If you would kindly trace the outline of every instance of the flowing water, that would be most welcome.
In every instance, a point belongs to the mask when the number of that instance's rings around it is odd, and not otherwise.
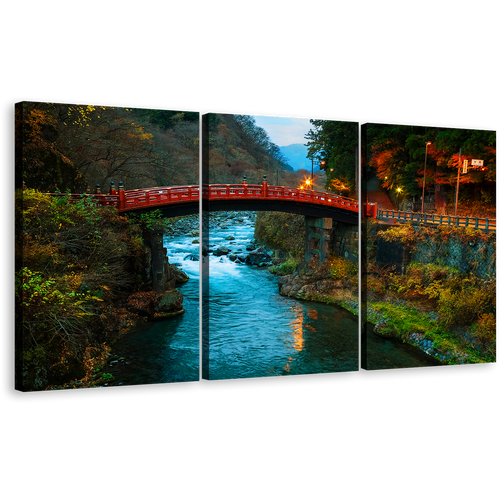
[[[280,296],[278,292],[277,278],[265,268],[233,263],[227,256],[216,257],[213,253],[204,258],[209,260],[208,343],[209,362],[204,375],[210,380],[352,371],[358,370],[358,317],[343,309],[332,305],[302,301]],[[194,237],[179,236],[165,238],[169,261],[177,264],[190,276],[190,280],[179,288],[184,296],[185,314],[161,321],[149,323],[126,335],[112,347],[112,359],[106,370],[116,378],[107,385],[124,385],[192,381],[199,379],[199,261],[184,260],[191,253],[198,253],[199,245],[192,243]],[[382,338],[373,333],[373,327],[369,326],[367,335],[368,357],[368,369],[426,366],[442,364],[418,349],[394,339]],[[253,240],[254,222],[248,215],[237,217],[244,222],[235,223],[229,220],[209,232],[211,249],[226,245],[235,254],[248,254],[246,248]],[[235,240],[227,240],[227,236],[233,236]]]

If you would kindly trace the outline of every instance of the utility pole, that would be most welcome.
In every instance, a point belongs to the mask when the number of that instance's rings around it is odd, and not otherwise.
[[[459,189],[460,174],[461,166],[461,149],[460,147],[459,154],[459,161],[458,170],[457,181],[456,194],[455,205],[454,216],[457,216],[458,197]]]
[[[423,214],[424,210],[424,202],[425,182],[426,169],[427,153],[427,147],[432,143],[430,142],[426,142],[425,153],[424,172],[423,181],[422,200],[422,207],[421,211]]]

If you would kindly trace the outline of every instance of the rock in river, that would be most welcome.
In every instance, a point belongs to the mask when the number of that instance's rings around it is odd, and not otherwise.
[[[129,296],[127,303],[127,309],[132,312],[140,316],[145,316],[150,320],[155,320],[177,315],[184,312],[183,303],[183,295],[178,289],[172,289],[162,293],[158,293],[153,291],[145,292],[138,292]]]
[[[246,262],[251,265],[258,265],[264,262],[269,258],[267,254],[264,249],[260,248],[258,249],[253,251],[248,254],[246,258]]]
[[[217,247],[216,254],[217,256],[226,255],[229,253],[229,249],[227,247],[223,246],[222,246],[218,248]]]
[[[164,293],[157,299],[155,307],[155,319],[159,319],[183,313],[184,309],[182,305],[183,301],[183,296],[181,292],[176,289],[172,289],[174,290],[169,290]]]

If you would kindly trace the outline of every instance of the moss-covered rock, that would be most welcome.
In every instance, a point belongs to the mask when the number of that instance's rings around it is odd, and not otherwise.
[[[154,319],[159,319],[183,313],[184,309],[182,305],[183,301],[183,296],[181,292],[176,289],[172,289],[174,290],[169,290],[159,296],[156,301]]]

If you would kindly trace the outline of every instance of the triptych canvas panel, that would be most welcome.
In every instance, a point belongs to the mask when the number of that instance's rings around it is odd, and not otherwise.
[[[496,215],[495,206],[496,132],[400,125],[366,124],[332,120],[238,115],[80,105],[23,102],[16,105],[16,389],[24,391],[195,381],[200,379],[215,380],[298,375],[443,365],[494,362],[496,358]]]

